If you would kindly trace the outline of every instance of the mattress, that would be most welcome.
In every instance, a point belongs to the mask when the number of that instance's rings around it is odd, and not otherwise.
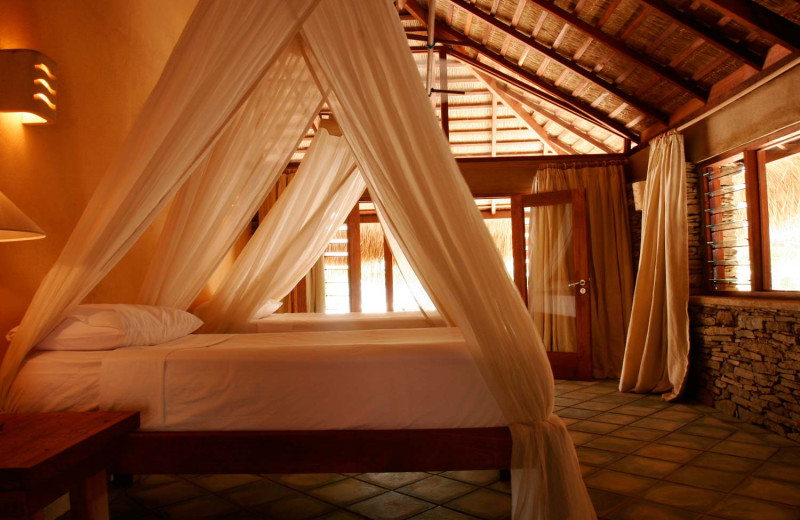
[[[445,325],[444,321],[437,312],[429,312],[427,317],[421,312],[364,313],[329,314],[315,313],[292,313],[274,314],[253,322],[250,332],[280,332],[303,331],[331,331],[354,330],[422,328],[429,327],[441,327]]]
[[[12,388],[10,411],[21,412],[72,410],[140,410],[143,431],[409,429],[491,427],[507,424],[471,357],[458,329],[442,327],[419,329],[217,335],[191,335],[163,345],[148,347],[130,347],[104,352],[38,352],[27,360]]]

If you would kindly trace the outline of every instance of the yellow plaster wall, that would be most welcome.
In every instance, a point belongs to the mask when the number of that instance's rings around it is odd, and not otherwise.
[[[5,351],[5,332],[18,323],[41,279],[56,259],[99,181],[118,150],[160,73],[197,0],[68,0],[0,0],[0,49],[29,48],[39,50],[57,62],[59,83],[57,123],[46,126],[22,126],[17,115],[0,114],[0,189],[49,234],[46,239],[30,242],[0,243],[0,352]],[[132,300],[147,264],[148,251],[156,235],[152,230],[142,238],[125,259],[89,297],[89,301],[115,302]]]

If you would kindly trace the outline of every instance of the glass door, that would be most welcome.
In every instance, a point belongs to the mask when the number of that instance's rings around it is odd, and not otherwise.
[[[514,273],[515,282],[542,337],[555,377],[567,379],[592,379],[591,326],[588,219],[584,190],[564,190],[512,198],[512,228],[515,264]]]

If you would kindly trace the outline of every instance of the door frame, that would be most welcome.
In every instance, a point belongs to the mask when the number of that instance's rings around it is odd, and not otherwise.
[[[590,259],[591,245],[589,239],[589,225],[585,189],[573,189],[548,192],[526,195],[516,195],[511,197],[511,211],[512,243],[514,263],[514,281],[527,307],[528,301],[526,260],[525,220],[524,211],[526,207],[546,206],[560,204],[571,204],[573,224],[573,257],[577,280],[587,280],[585,286],[575,286],[577,351],[573,353],[569,352],[546,352],[555,378],[587,380],[592,379],[591,314],[591,298],[592,284],[590,278]],[[584,293],[579,293],[579,288],[587,289]]]

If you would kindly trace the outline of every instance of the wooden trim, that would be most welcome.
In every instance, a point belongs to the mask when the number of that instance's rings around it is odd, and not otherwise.
[[[758,33],[764,33],[781,45],[794,53],[800,53],[800,27],[789,20],[754,1],[732,0],[702,0],[708,5],[719,12],[724,16],[732,19],[749,30]]]
[[[388,241],[384,240],[384,256],[385,278],[385,286],[386,304],[387,312],[394,312],[393,284],[393,255],[389,245]]]
[[[573,249],[575,271],[578,276],[584,276],[587,283],[585,287],[576,289],[576,322],[582,324],[576,328],[578,357],[576,375],[577,379],[588,380],[593,378],[592,352],[591,305],[591,296],[595,290],[595,281],[591,279],[591,251],[590,226],[585,189],[571,189]],[[586,292],[580,294],[580,290],[585,288]]]
[[[757,151],[753,150],[744,151],[745,180],[745,187],[747,202],[748,232],[751,267],[751,290],[760,291],[764,289],[763,276],[761,221],[759,182],[759,169],[757,159]]]
[[[522,204],[522,195],[515,195],[511,197],[511,221],[512,243],[513,268],[514,282],[524,302],[527,306],[527,278],[525,244],[525,235],[524,208]]]
[[[445,135],[449,141],[450,130],[449,127],[449,95],[445,92],[440,94],[441,103],[440,101],[441,124]],[[444,46],[439,49],[440,81],[440,89],[444,90],[448,89],[447,64],[447,50]]]
[[[761,258],[762,288],[766,292],[772,290],[771,264],[771,259],[769,227],[769,206],[766,173],[766,151],[762,149],[756,152],[755,158],[757,171],[757,179],[759,202],[759,225],[761,237],[761,249],[753,254],[760,254]]]
[[[509,468],[511,453],[511,436],[507,427],[490,428],[383,430],[264,431],[182,432],[135,432],[127,436],[114,471],[121,473],[137,474],[172,473],[308,473],[331,472],[392,472],[415,471],[501,469]]]
[[[360,216],[359,205],[357,202],[347,218],[348,260],[349,299],[350,301],[350,312],[361,312],[362,308],[361,303],[361,259],[360,236]]]
[[[795,292],[791,293],[777,292],[760,293],[728,291],[726,292],[719,291],[711,294],[690,295],[690,304],[729,306],[762,309],[770,309],[791,311],[800,312],[800,293]]]

